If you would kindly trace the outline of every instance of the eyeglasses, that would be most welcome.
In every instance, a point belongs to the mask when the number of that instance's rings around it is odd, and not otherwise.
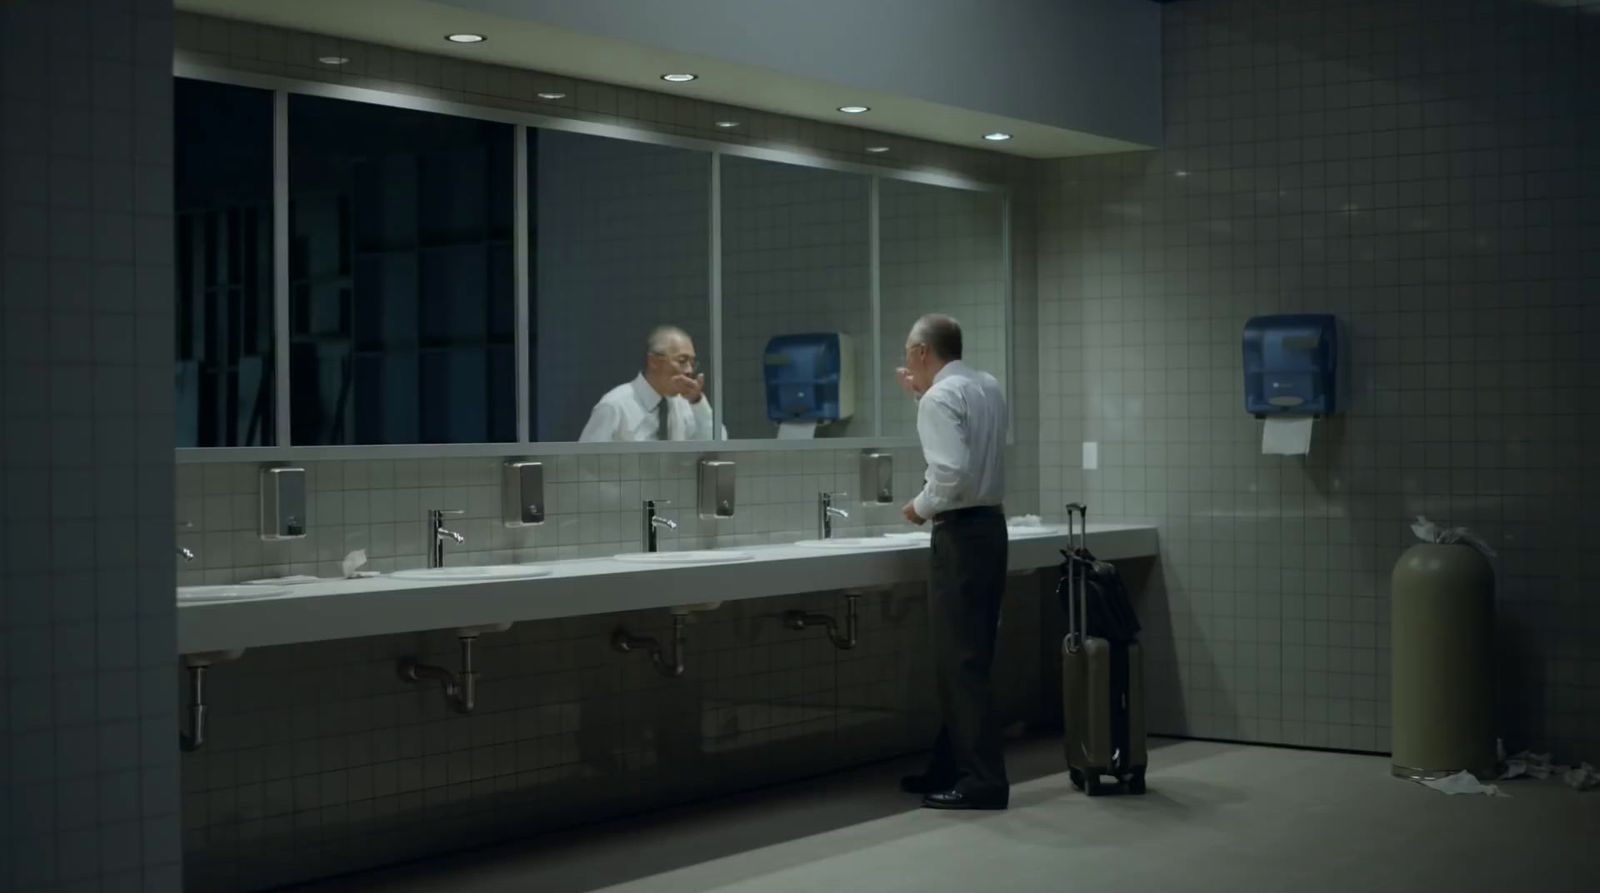
[[[660,357],[666,360],[670,363],[680,368],[692,369],[696,362],[696,356],[686,354],[682,354],[674,356],[654,351],[653,355]]]

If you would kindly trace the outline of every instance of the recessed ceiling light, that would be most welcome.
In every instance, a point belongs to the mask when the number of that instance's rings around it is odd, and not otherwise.
[[[876,145],[866,147],[865,151],[876,154],[886,153],[890,151],[890,146]]]
[[[548,91],[550,92],[540,92],[536,94],[538,98],[545,100],[553,101],[563,99],[568,95],[562,92]]]
[[[845,105],[837,108],[837,111],[848,114],[861,114],[870,111],[869,107],[861,105]]]
[[[1012,140],[1012,134],[997,131],[984,134],[983,139],[996,142]]]
[[[318,61],[323,64],[334,66],[340,66],[351,62],[348,57],[333,55],[320,56]]]
[[[721,120],[714,123],[716,127],[724,129],[731,129],[739,126],[740,122],[729,120]]]
[[[463,44],[474,44],[483,42],[487,39],[484,35],[472,33],[453,33],[446,35],[445,39],[451,42]]]
[[[673,83],[685,83],[697,79],[697,75],[690,73],[668,73],[661,75],[661,79]]]

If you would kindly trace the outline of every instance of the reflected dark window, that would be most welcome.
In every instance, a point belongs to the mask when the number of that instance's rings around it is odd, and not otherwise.
[[[291,96],[289,108],[291,437],[296,445],[489,442],[515,440],[514,302],[513,285],[513,126],[503,124],[313,97]]]
[[[176,261],[176,444],[181,447],[257,446],[274,444],[274,373],[272,290],[272,96],[269,91],[177,78],[174,89],[174,194]]]

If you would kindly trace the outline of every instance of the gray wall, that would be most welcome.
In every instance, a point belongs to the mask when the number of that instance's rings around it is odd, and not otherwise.
[[[1041,501],[1049,509],[1084,489],[1098,519],[1150,520],[1161,527],[1161,560],[1140,594],[1151,652],[1153,731],[1373,751],[1388,747],[1388,575],[1417,513],[1477,529],[1500,550],[1501,727],[1509,745],[1554,749],[1560,757],[1595,759],[1600,752],[1600,617],[1593,609],[1596,476],[1583,440],[1597,431],[1597,222],[1600,176],[1592,150],[1600,127],[1600,3],[1284,2],[1213,0],[1164,7],[1165,151],[1047,164],[1040,194]],[[1342,316],[1353,338],[1353,400],[1344,418],[1319,424],[1309,458],[1262,457],[1259,424],[1241,410],[1240,327],[1251,314],[1321,310]],[[1100,442],[1101,469],[1084,473],[1078,461],[1083,440]]]
[[[1000,5],[982,0],[813,0],[801,3],[784,0],[618,0],[442,0],[452,5],[684,53],[697,54],[861,89],[879,91],[1148,144],[1160,141],[1160,81],[1159,6],[1143,0],[1012,0]]]
[[[181,889],[172,548],[173,348],[171,73],[172,11],[166,0],[58,2],[26,0],[0,4],[0,394],[0,502],[7,514],[0,567],[0,886],[9,891],[173,891]]]

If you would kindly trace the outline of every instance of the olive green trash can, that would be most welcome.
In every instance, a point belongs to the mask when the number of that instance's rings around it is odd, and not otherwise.
[[[1495,577],[1489,561],[1474,547],[1464,544],[1416,543],[1404,553],[1394,567],[1391,581],[1392,759],[1394,775],[1414,779],[1441,778],[1465,769],[1481,776],[1495,770],[1493,613]]]

